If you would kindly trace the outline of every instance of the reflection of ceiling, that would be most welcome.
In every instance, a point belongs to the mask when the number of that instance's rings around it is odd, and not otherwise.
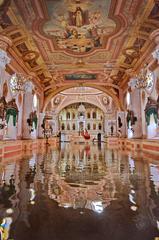
[[[40,0],[36,1],[28,0],[17,0],[15,1],[8,0],[0,2],[0,26],[1,34],[8,36],[13,42],[13,46],[8,50],[13,59],[12,63],[16,69],[18,59],[18,63],[21,69],[27,73],[32,75],[36,81],[43,88],[46,98],[61,87],[71,86],[75,84],[87,83],[96,86],[102,86],[115,94],[117,87],[123,87],[128,78],[126,70],[137,67],[139,58],[145,55],[152,46],[149,40],[149,34],[159,27],[158,15],[159,13],[158,1],[151,0],[147,1],[141,0],[124,0],[119,1],[115,0]]]
[[[58,202],[58,206],[69,208],[67,207],[78,208],[86,208],[100,213],[109,205],[112,200],[115,200],[115,195],[116,189],[115,182],[113,178],[113,170],[116,176],[120,174],[119,169],[109,168],[106,166],[105,151],[103,147],[99,150],[97,145],[92,146],[90,145],[80,145],[71,147],[67,145],[60,151],[60,161],[57,153],[54,157],[54,161],[58,165],[48,169],[53,174],[49,174],[48,187],[48,193],[50,198]],[[98,206],[97,208],[96,203]]]

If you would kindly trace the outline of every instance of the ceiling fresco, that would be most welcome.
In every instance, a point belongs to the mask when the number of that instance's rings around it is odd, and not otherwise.
[[[68,0],[50,1],[46,1],[46,2],[49,19],[43,26],[43,30],[48,36],[53,38],[56,43],[56,47],[59,49],[67,49],[70,51],[80,53],[88,52],[95,48],[101,48],[104,44],[104,39],[113,32],[116,27],[115,22],[108,17],[111,0],[106,0],[93,0],[89,1],[85,0]]]
[[[0,34],[8,37],[12,42],[12,47],[9,48],[9,54],[12,58],[12,62],[7,68],[11,72],[17,71],[19,72],[24,71],[25,74],[31,74],[37,86],[42,89],[47,100],[60,91],[73,87],[81,85],[93,87],[97,88],[110,94],[111,97],[115,96],[119,98],[121,92],[126,89],[129,78],[129,74],[132,70],[136,70],[146,58],[146,54],[150,52],[154,46],[149,36],[154,31],[159,28],[159,8],[158,1],[152,0],[60,0],[6,0],[0,2]]]

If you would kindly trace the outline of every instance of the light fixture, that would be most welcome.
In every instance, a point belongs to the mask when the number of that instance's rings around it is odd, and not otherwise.
[[[10,87],[12,92],[14,93],[21,92],[25,91],[25,83],[31,80],[31,78],[27,76],[22,75],[24,74],[18,73],[14,73],[16,74],[13,74],[10,80]]]

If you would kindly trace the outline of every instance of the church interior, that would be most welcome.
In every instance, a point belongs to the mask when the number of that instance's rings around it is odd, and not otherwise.
[[[159,0],[0,0],[0,240],[73,240],[159,240]]]

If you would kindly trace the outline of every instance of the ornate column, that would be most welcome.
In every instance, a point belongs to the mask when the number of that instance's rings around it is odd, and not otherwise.
[[[143,134],[142,117],[142,110],[141,93],[141,89],[137,89],[134,84],[135,79],[131,79],[130,82],[129,86],[131,87],[131,103],[130,108],[129,110],[133,112],[135,118],[137,118],[133,125],[131,126],[133,131],[133,138],[143,138]]]
[[[159,63],[159,30],[156,30],[152,32],[150,36],[150,40],[152,40],[155,44],[156,45],[155,49],[152,53],[153,59],[157,60],[158,65]]]
[[[4,36],[1,36],[0,34],[0,97],[2,96],[3,92],[3,83],[6,79],[5,78],[5,71],[6,65],[10,63],[11,59],[8,57],[7,52],[8,47],[12,45],[12,44],[11,40]],[[3,139],[5,134],[5,132],[4,128],[2,129],[0,129],[0,139]],[[4,122],[1,120],[3,119],[0,119],[0,125],[2,124],[3,126]]]
[[[126,137],[126,113],[123,111],[118,111],[117,114],[117,135],[120,137]]]
[[[59,118],[58,114],[55,114],[54,118],[53,116],[54,124],[54,134],[57,135],[59,133],[60,129],[59,122]]]
[[[12,44],[11,40],[4,36],[1,36],[0,34],[0,86],[1,86],[3,86],[3,83],[5,79],[5,71],[6,65],[10,63],[11,59],[8,57],[7,52],[8,46],[9,48]],[[3,88],[1,87],[0,90],[0,97],[2,94],[2,90]]]
[[[24,96],[23,109],[23,118],[22,127],[23,125],[22,130],[22,138],[25,139],[31,139],[31,135],[29,126],[27,122],[27,118],[28,119],[31,112],[32,112],[33,98],[32,89],[33,91],[33,86],[32,82],[27,82],[27,84],[25,90]]]
[[[39,113],[39,122],[38,126],[39,124],[38,129],[38,138],[44,138],[44,134],[43,131],[44,129],[40,126],[44,123],[43,122],[45,115],[45,113],[43,112],[41,113]]]

